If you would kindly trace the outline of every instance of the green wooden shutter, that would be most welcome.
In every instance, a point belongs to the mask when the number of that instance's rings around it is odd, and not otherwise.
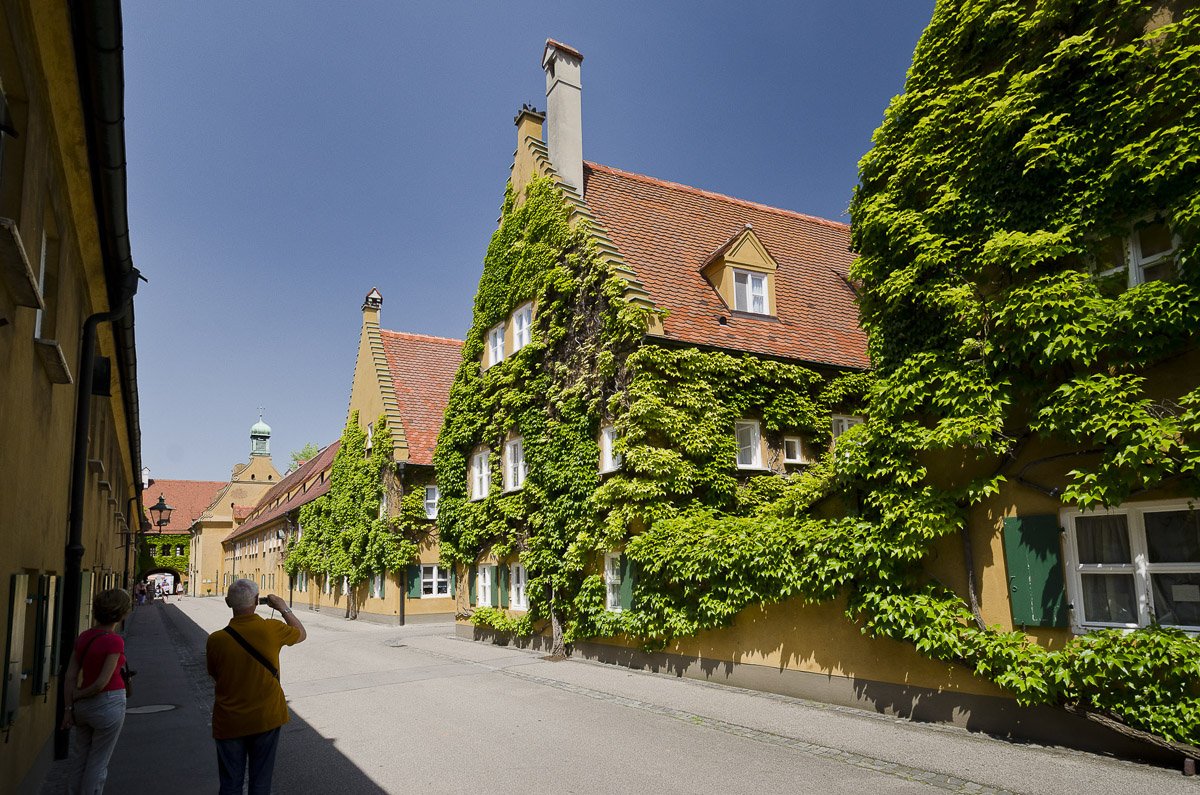
[[[469,580],[468,584],[469,590],[469,606],[475,606],[477,602],[477,567],[471,567],[469,571]]]
[[[619,603],[622,610],[627,610],[632,608],[632,595],[635,579],[633,562],[623,553],[620,556],[621,579],[619,597]]]
[[[12,574],[10,584],[10,595],[3,675],[3,694],[0,700],[0,726],[10,726],[14,721],[20,705],[26,614],[29,574]]]
[[[410,565],[407,568],[408,586],[407,597],[417,599],[422,597],[421,565]]]
[[[499,565],[498,572],[497,583],[498,587],[497,591],[498,605],[501,608],[508,608],[509,604],[509,568],[505,565]]]
[[[1010,604],[1014,626],[1031,626],[1068,627],[1067,604],[1064,583],[1064,566],[1061,547],[1061,534],[1058,517],[1054,513],[1006,518],[1004,522],[1003,540],[1008,577]]]
[[[491,573],[491,580],[492,586],[490,603],[492,607],[499,607],[499,594],[500,590],[499,585],[498,566],[489,566]]]

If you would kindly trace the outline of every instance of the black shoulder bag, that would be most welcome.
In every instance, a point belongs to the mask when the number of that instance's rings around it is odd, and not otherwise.
[[[277,680],[279,679],[279,673],[276,667],[272,665],[269,661],[242,636],[234,630],[230,625],[223,629],[231,636],[256,660],[267,669],[271,676]]]

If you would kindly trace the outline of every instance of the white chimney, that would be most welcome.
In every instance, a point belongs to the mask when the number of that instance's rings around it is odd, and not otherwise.
[[[546,74],[547,118],[547,137],[550,159],[561,179],[583,195],[583,176],[580,67],[583,57],[576,49],[547,38],[542,64]]]

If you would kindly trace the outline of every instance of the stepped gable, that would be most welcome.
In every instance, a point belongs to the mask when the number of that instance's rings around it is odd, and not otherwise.
[[[167,533],[187,533],[194,522],[209,508],[220,490],[226,486],[227,482],[163,479],[152,479],[145,491],[145,496],[143,501],[147,503],[147,520],[152,522],[148,512],[149,507],[157,502],[157,497],[161,492],[167,504],[173,508],[169,524],[162,527],[152,526],[148,533],[152,534]]]
[[[687,343],[846,368],[868,369],[867,337],[858,324],[858,310],[847,273],[852,260],[848,225],[713,193],[585,161],[585,202],[617,247],[622,258],[658,308],[669,310],[660,337]],[[759,319],[732,312],[700,272],[703,265],[748,224],[779,266],[775,275],[776,317]]]
[[[432,465],[434,448],[442,424],[451,386],[458,368],[462,362],[462,340],[382,330],[381,335],[406,440],[408,445],[409,464]]]
[[[340,444],[339,440],[322,449],[317,455],[307,461],[272,487],[247,516],[245,521],[223,540],[230,541],[247,534],[277,518],[327,493],[330,487],[329,476],[319,478],[320,473],[329,471]]]

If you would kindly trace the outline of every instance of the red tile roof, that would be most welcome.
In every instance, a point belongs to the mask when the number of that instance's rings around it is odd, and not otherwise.
[[[462,360],[462,340],[381,330],[381,335],[402,422],[409,449],[409,461],[414,464],[431,465],[438,433],[441,427],[451,385]]]
[[[150,533],[186,533],[197,518],[211,505],[217,494],[227,483],[223,482],[161,479],[152,479],[145,491],[143,500],[146,504],[147,513],[146,517],[151,523]],[[169,523],[161,528],[153,526],[149,512],[149,508],[156,503],[159,493],[163,496],[167,504],[173,508]]]
[[[223,541],[230,541],[247,534],[287,513],[304,505],[329,491],[330,485],[328,474],[340,445],[340,440],[327,446],[311,459],[307,461],[276,484],[264,495],[243,523],[232,531]],[[322,473],[327,473],[323,479],[319,477]],[[303,488],[308,483],[307,489]]]
[[[866,336],[859,326],[857,305],[846,275],[851,262],[849,226],[592,163],[585,163],[585,200],[657,307],[670,311],[663,327],[663,336],[678,341],[849,368],[867,368]],[[702,266],[748,224],[779,266],[775,274],[776,317],[759,319],[731,311],[700,272]]]

